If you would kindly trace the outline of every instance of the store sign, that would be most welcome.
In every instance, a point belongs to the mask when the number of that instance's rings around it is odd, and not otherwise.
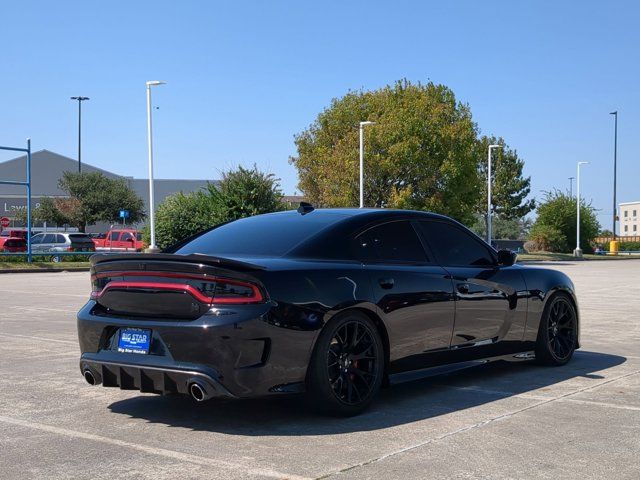
[[[4,216],[12,218],[15,217],[16,212],[23,210],[26,210],[27,198],[6,198],[0,197],[0,216]],[[32,208],[36,208],[40,205],[39,201],[39,197],[32,197]]]

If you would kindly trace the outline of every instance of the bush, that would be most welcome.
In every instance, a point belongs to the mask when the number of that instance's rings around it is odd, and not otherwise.
[[[193,235],[221,223],[249,216],[276,211],[284,208],[278,181],[274,175],[260,172],[255,165],[252,169],[239,168],[233,171],[225,172],[218,186],[210,184],[205,189],[188,194],[178,193],[166,198],[156,210],[156,243],[158,247],[165,248]],[[144,240],[149,243],[149,230],[147,225],[143,231]]]
[[[536,222],[529,233],[529,241],[525,245],[525,249],[529,252],[540,252],[544,251],[553,252],[561,251],[565,243],[565,239],[560,230],[552,226],[539,223]]]
[[[621,242],[620,245],[620,251],[640,251],[640,242]],[[607,248],[608,250],[608,245]]]
[[[536,243],[538,247],[544,246],[551,251],[571,253],[575,247],[576,229],[576,199],[557,190],[546,194],[544,201],[537,208],[537,217],[529,235],[529,239]],[[580,247],[585,252],[592,252],[592,243],[600,230],[600,226],[597,220],[594,207],[582,201],[580,209],[581,237]]]

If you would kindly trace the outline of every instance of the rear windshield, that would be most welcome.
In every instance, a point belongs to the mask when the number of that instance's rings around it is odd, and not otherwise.
[[[70,233],[69,238],[72,243],[92,243],[93,245],[93,240],[86,234],[71,234]]]
[[[238,220],[218,227],[196,238],[177,249],[174,253],[183,254],[192,254],[197,253],[215,256],[229,255],[250,256],[281,256],[306,239],[316,234],[326,227],[342,219],[344,215],[334,214],[317,215],[312,212],[306,215],[294,214],[285,214],[261,215]]]
[[[26,246],[26,241],[23,239],[7,239],[9,240],[5,241],[4,245],[8,247],[19,247]]]

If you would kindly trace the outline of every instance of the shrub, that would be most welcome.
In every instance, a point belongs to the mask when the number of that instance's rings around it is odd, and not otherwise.
[[[165,248],[193,235],[221,223],[253,215],[281,210],[285,207],[281,201],[282,195],[279,188],[279,181],[274,175],[260,172],[255,165],[252,169],[239,168],[228,172],[224,172],[219,185],[210,184],[203,190],[186,194],[181,192],[168,197],[156,209],[156,243],[158,247]],[[149,243],[149,230],[147,225],[143,232],[144,239]]]
[[[576,230],[576,199],[557,190],[547,193],[544,200],[537,209],[537,217],[529,235],[529,239],[534,241],[540,247],[544,246],[554,252],[571,252],[575,246]],[[581,249],[585,252],[592,252],[591,244],[599,231],[600,227],[595,214],[595,209],[582,200],[580,210]]]
[[[566,240],[559,229],[552,226],[536,222],[529,233],[529,242],[525,245],[525,249],[530,252],[551,251],[549,252],[560,251],[565,247]]]

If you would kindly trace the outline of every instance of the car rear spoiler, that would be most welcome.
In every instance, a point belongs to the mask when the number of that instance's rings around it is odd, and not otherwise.
[[[131,253],[127,254],[115,253],[98,253],[90,257],[90,262],[92,267],[110,262],[123,261],[130,261],[134,262],[139,261],[162,261],[192,263],[198,263],[215,267],[224,267],[236,270],[242,270],[246,271],[257,270],[266,270],[264,266],[232,259],[200,254],[193,254],[185,255],[166,253]]]

